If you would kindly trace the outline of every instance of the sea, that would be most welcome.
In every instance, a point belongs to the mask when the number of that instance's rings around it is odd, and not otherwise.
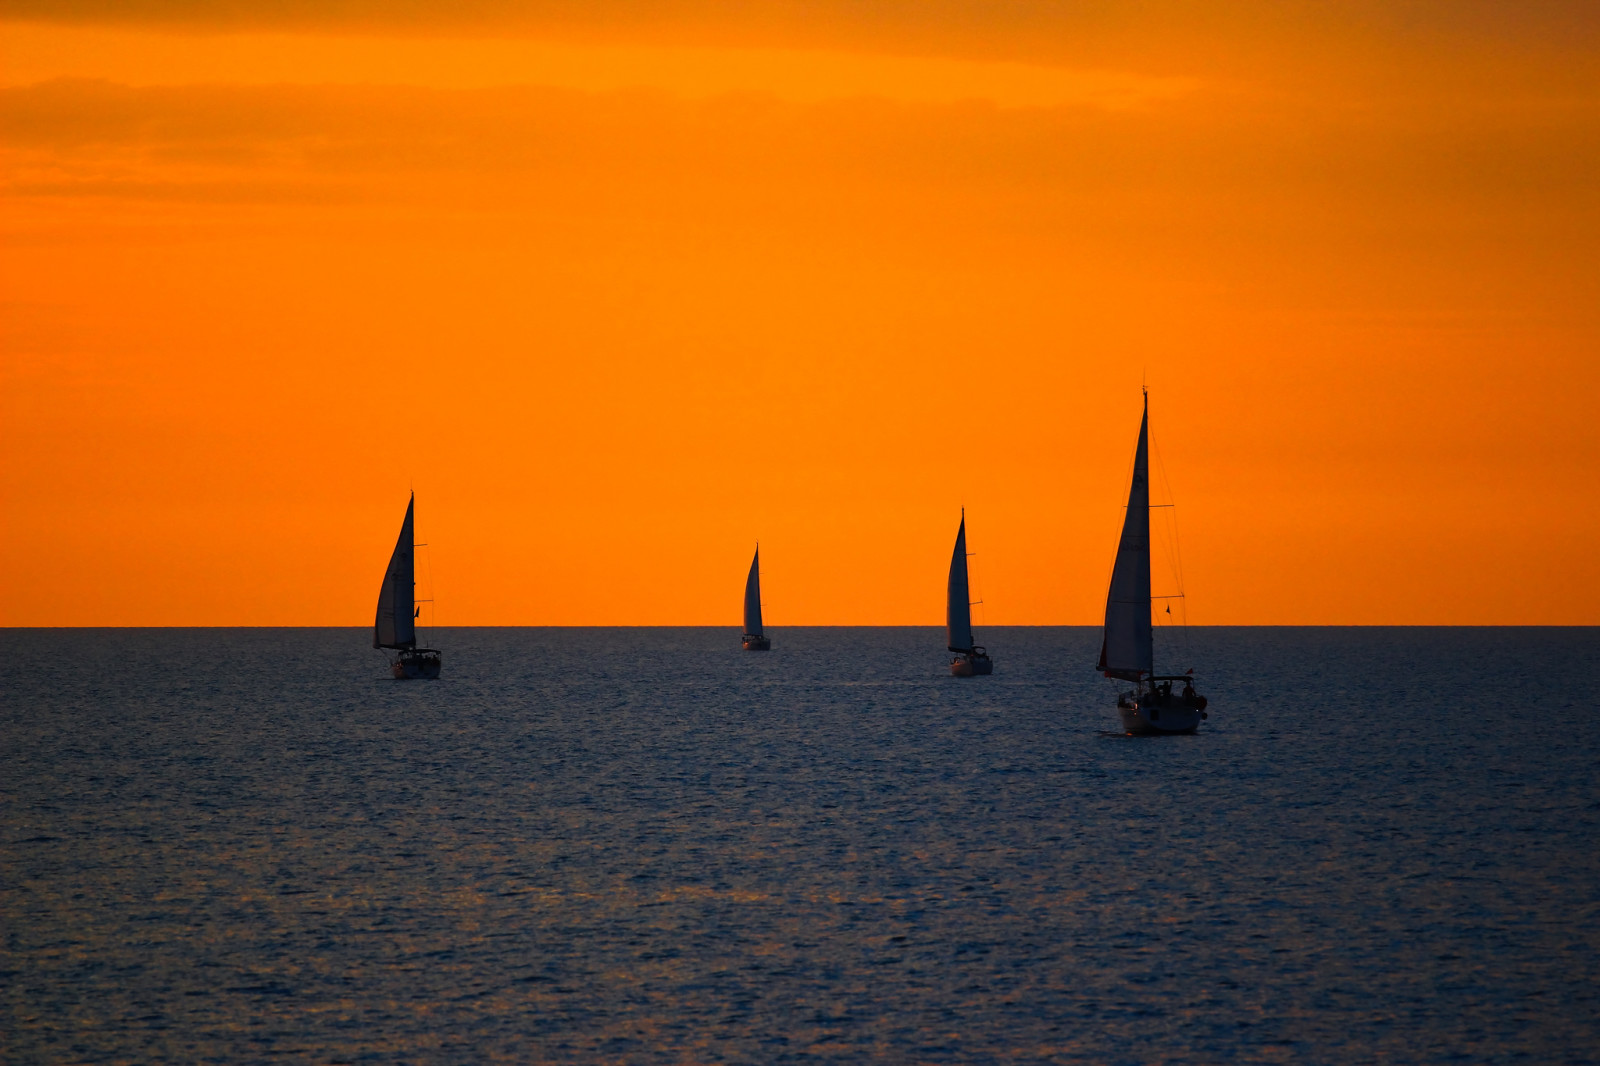
[[[940,628],[773,628],[770,653],[744,653],[732,628],[440,629],[441,680],[394,682],[365,629],[8,630],[0,678],[0,1062],[23,1063],[1582,1063],[1600,1058],[1600,630],[1551,628],[1192,628],[1157,649],[1162,670],[1193,670],[1210,715],[1195,736],[1120,736],[1113,683],[1096,674],[1097,628],[986,627],[992,677],[950,678]]]

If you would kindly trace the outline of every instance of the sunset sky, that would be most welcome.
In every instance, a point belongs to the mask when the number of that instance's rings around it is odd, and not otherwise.
[[[365,625],[411,489],[439,624],[737,624],[749,553],[760,539],[768,624],[941,624],[948,554],[965,505],[979,624],[1097,624],[1125,501],[1143,384],[1150,386],[1156,500],[1175,503],[1189,621],[1199,624],[1600,624],[1600,9],[1592,3],[1388,2],[657,2],[10,0],[0,9],[0,560],[0,625]],[[1157,591],[1176,590],[1162,555]]]

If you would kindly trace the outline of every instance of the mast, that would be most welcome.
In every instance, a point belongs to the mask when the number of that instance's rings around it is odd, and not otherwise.
[[[759,565],[759,544],[757,546],[747,578],[744,602],[744,634],[758,638],[764,636],[761,605]]]
[[[401,529],[380,590],[375,620],[374,647],[402,650],[416,647],[414,620],[415,616],[414,588],[415,584],[414,545],[414,492],[407,507]]]
[[[961,520],[950,564],[947,591],[947,649],[954,653],[971,653],[974,649],[974,640],[971,627],[969,586],[963,508]]]
[[[1153,639],[1151,621],[1151,582],[1149,548],[1148,423],[1148,395],[1146,391],[1125,518],[1107,598],[1103,642],[1098,668],[1108,677],[1137,681],[1153,672]]]

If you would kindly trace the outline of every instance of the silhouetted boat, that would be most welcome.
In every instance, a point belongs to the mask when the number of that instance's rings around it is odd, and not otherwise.
[[[962,677],[991,674],[993,665],[984,648],[975,644],[971,625],[970,598],[963,508],[949,571],[947,590],[947,649],[956,656],[951,662],[950,668],[952,675]]]
[[[1119,694],[1117,703],[1124,730],[1131,734],[1193,733],[1206,716],[1206,699],[1195,692],[1191,675],[1154,675],[1151,614],[1150,519],[1148,463],[1148,397],[1146,392],[1125,519],[1107,598],[1102,649],[1098,666],[1106,677],[1135,682],[1134,690]],[[1173,684],[1182,681],[1184,686],[1179,694],[1172,693]]]
[[[438,650],[416,647],[415,621],[419,611],[415,599],[414,492],[407,508],[398,540],[392,555],[380,590],[375,621],[374,648],[396,651],[398,655],[391,660],[391,670],[395,679],[437,679],[441,669],[441,654]]]
[[[759,546],[758,544],[748,573],[745,591],[742,646],[744,650],[763,651],[770,650],[771,644],[770,639],[765,636],[762,619],[759,564]]]

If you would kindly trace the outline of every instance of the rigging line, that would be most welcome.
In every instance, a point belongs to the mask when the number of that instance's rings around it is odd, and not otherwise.
[[[1181,551],[1181,540],[1176,509],[1174,508],[1170,517],[1171,527],[1171,548],[1179,589],[1182,593],[1186,588],[1186,584]]]
[[[1181,538],[1178,528],[1176,509],[1172,514],[1173,540],[1173,552],[1177,570],[1180,591],[1185,589],[1185,585],[1181,552]],[[1193,655],[1187,618],[1187,604],[1186,597],[1180,598],[1181,624],[1185,657],[1192,663]]]
[[[435,644],[436,632],[436,609],[433,605],[434,601],[433,594],[435,590],[432,569],[431,551],[422,554],[425,568],[427,591],[429,595],[427,599],[417,602],[425,602],[430,605],[428,622],[423,626],[427,630],[426,637],[426,644]],[[428,547],[428,543],[424,542],[417,547]]]
[[[1161,523],[1159,537],[1166,562],[1181,595],[1185,589],[1180,556],[1178,549],[1175,510],[1167,523]]]
[[[1171,513],[1171,551],[1178,584],[1181,613],[1180,622],[1183,638],[1184,655],[1192,662],[1193,657],[1187,618],[1186,587],[1186,583],[1181,552],[1181,536],[1178,525],[1177,512],[1175,508]]]
[[[969,603],[969,607],[975,605],[982,606],[983,598],[981,583],[976,579],[975,568],[969,565],[969,593],[976,590],[979,594],[979,600]],[[986,628],[986,612],[979,611],[978,625]],[[976,557],[977,553],[969,552],[968,557]]]
[[[1186,597],[1182,596],[1186,588],[1181,555],[1181,538],[1179,534],[1175,502],[1164,505],[1170,514],[1169,523],[1164,529],[1164,547],[1179,590],[1180,608],[1180,617],[1174,620],[1181,630],[1185,657],[1192,659],[1192,649],[1188,630]],[[1175,500],[1163,455],[1155,436],[1151,433],[1150,442],[1165,493],[1169,500]]]
[[[1161,505],[1152,505],[1172,510],[1170,534],[1171,542],[1167,547],[1171,556],[1170,561],[1173,565],[1180,593],[1184,590],[1181,556],[1177,527],[1175,494],[1172,490],[1163,455],[1154,434],[1150,435],[1151,450],[1155,453],[1155,458],[1165,493],[1171,502]]]

